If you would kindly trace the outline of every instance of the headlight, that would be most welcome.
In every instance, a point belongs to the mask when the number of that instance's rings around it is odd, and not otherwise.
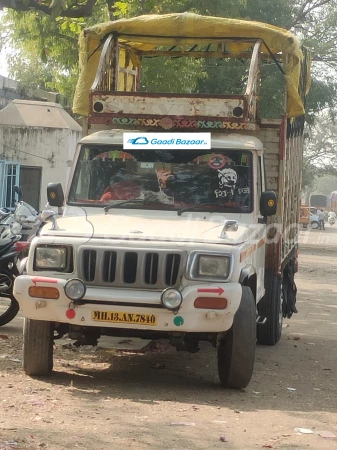
[[[221,278],[228,278],[230,266],[230,258],[225,256],[224,257],[220,256],[219,257],[213,256],[201,256],[200,254],[199,258],[198,271],[198,275],[203,276],[207,276]]]
[[[67,247],[41,246],[36,248],[35,253],[35,266],[37,270],[42,269],[54,269],[62,271],[66,269],[67,261]]]
[[[178,310],[180,308],[182,301],[182,297],[181,292],[175,289],[169,288],[165,290],[164,290],[161,296],[161,301],[163,305],[163,306],[172,311]]]
[[[72,279],[67,282],[64,287],[65,294],[72,300],[79,300],[83,298],[86,292],[86,287],[82,281],[78,279]]]
[[[187,276],[189,279],[196,280],[225,281],[230,277],[232,264],[232,255],[228,254],[210,253],[203,253],[196,251],[190,254],[187,271]]]

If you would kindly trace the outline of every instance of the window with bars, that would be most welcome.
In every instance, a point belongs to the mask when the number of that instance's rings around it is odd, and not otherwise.
[[[0,161],[0,172],[1,176],[0,181],[0,186],[2,187],[0,195],[1,203],[0,207],[13,208],[13,199],[15,196],[14,189],[13,189],[15,185],[19,185],[19,178],[20,166],[17,162]]]

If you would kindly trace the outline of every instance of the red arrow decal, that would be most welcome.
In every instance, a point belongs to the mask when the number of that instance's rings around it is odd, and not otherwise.
[[[224,290],[220,287],[216,288],[199,288],[198,287],[197,292],[208,293],[218,293],[219,295],[219,296],[224,293]]]
[[[57,279],[42,277],[34,277],[33,276],[32,281],[36,286],[36,283],[41,282],[46,283],[50,283],[57,284],[58,282],[58,280]]]

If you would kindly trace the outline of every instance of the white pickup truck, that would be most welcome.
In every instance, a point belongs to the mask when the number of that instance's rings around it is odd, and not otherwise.
[[[297,264],[297,237],[303,125],[303,119],[260,120],[256,107],[260,57],[264,50],[260,41],[249,42],[252,60],[246,93],[241,96],[208,97],[191,94],[177,96],[118,91],[115,68],[114,84],[104,91],[97,87],[107,75],[107,55],[126,50],[114,33],[114,40],[106,40],[90,97],[91,104],[86,136],[79,142],[68,187],[64,196],[62,188],[57,182],[48,186],[49,205],[64,209],[60,218],[52,211],[44,211],[43,216],[47,223],[32,242],[27,263],[26,274],[16,278],[14,290],[24,316],[24,371],[30,375],[49,375],[53,366],[53,339],[68,334],[80,344],[96,344],[101,335],[167,339],[180,351],[198,352],[200,341],[210,342],[217,350],[219,378],[223,387],[238,388],[246,387],[252,377],[256,343],[275,345],[281,336],[283,318],[295,312],[296,288],[294,280]],[[164,133],[179,133],[182,141],[186,132],[211,132],[210,145],[205,149],[186,145],[179,149],[164,148],[160,144],[146,149],[152,131]],[[122,147],[124,130],[138,133],[131,148]],[[175,100],[180,111],[194,111],[198,119],[173,115]],[[169,98],[171,112],[163,117],[153,114]],[[218,124],[211,129],[202,129],[206,117],[209,128],[213,122],[223,124],[223,128],[241,130],[236,133],[225,131]],[[140,118],[128,117],[131,104],[136,109],[141,103]],[[222,98],[226,105],[226,116],[220,119]],[[124,68],[124,73],[138,74],[137,70]],[[142,37],[137,36],[137,52]],[[148,42],[148,27],[144,41]]]

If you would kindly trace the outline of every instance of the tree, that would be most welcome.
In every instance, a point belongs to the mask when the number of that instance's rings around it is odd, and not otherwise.
[[[191,11],[203,14],[242,18],[263,21],[296,31],[313,51],[315,60],[313,89],[308,100],[309,112],[308,119],[312,122],[315,114],[325,108],[331,108],[337,97],[336,85],[333,79],[335,75],[335,67],[327,68],[336,61],[336,49],[335,45],[337,17],[337,0],[245,0],[160,0],[130,0],[126,1],[108,0],[0,0],[0,7],[6,10],[3,20],[12,46],[17,54],[9,62],[11,76],[28,84],[38,80],[41,87],[59,91],[71,97],[76,82],[78,53],[77,39],[80,31],[84,28],[106,20],[143,14]],[[243,66],[234,62],[217,62],[217,74],[215,75],[215,61],[208,61],[200,71],[200,63],[194,64],[198,73],[187,75],[187,71],[182,70],[187,77],[182,83],[181,89],[189,83],[201,92],[228,83],[228,79],[237,81],[238,77],[232,75],[240,68],[243,80],[246,74]],[[270,102],[279,103],[281,92],[277,92],[270,68],[266,68],[263,75],[267,96],[261,98],[261,109],[267,117],[272,110]],[[161,64],[159,59],[147,60],[143,74],[145,83],[152,77],[157,84],[157,90],[165,80],[156,79],[157,67]],[[172,79],[177,78],[176,62],[166,64],[166,81],[172,84]],[[199,72],[201,80],[197,81]],[[233,89],[237,89],[234,82]],[[181,58],[180,63],[184,65]]]
[[[307,130],[304,148],[304,154],[302,176],[302,187],[308,189],[314,189],[318,179],[330,175],[333,177],[337,177],[337,125],[330,116],[328,109],[321,114],[317,116],[315,126],[310,128]]]

